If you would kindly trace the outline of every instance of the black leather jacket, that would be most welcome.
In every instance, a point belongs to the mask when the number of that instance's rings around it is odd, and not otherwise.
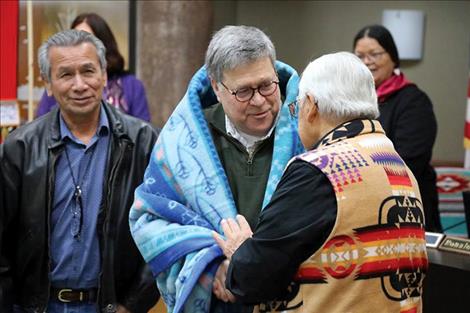
[[[43,312],[47,306],[50,288],[49,273],[50,256],[49,251],[50,216],[54,190],[55,164],[64,147],[59,130],[59,110],[55,110],[12,132],[0,147],[1,167],[0,195],[0,312],[10,311],[13,303],[26,312]],[[158,301],[158,293],[153,277],[136,247],[129,230],[128,215],[134,196],[134,190],[141,182],[158,134],[149,124],[120,112],[108,105],[103,103],[109,122],[111,134],[107,166],[104,178],[103,198],[98,217],[98,231],[101,253],[101,268],[98,304],[102,312],[114,312],[118,304],[122,304],[133,312],[146,312]]]

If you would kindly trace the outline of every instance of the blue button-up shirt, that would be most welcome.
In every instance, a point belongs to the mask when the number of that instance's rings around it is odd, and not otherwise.
[[[64,150],[56,164],[56,172],[53,205],[51,220],[51,283],[54,288],[93,288],[98,287],[100,268],[100,253],[97,229],[97,221],[99,209],[103,195],[103,182],[110,137],[109,123],[103,107],[101,107],[99,123],[96,133],[87,146],[76,138],[71,132],[60,115],[60,127],[61,137],[64,142],[70,161],[70,167]],[[81,186],[82,194],[82,213],[74,196],[75,188],[75,183]],[[80,214],[83,214],[83,222],[79,237],[77,235],[80,219]]]

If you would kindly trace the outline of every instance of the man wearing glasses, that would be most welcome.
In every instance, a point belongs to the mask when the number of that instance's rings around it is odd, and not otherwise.
[[[422,296],[423,284],[428,265],[426,251],[423,207],[417,181],[386,135],[378,120],[379,112],[372,74],[359,58],[348,52],[339,52],[321,56],[310,63],[303,72],[299,87],[299,134],[307,151],[294,158],[289,163],[270,203],[265,207],[253,232],[242,216],[222,221],[225,239],[215,232],[215,238],[230,261],[226,285],[240,301],[258,304],[254,312],[287,312],[291,313],[310,312],[422,312]]]
[[[296,122],[290,114],[287,104],[296,99],[298,76],[291,67],[276,60],[275,49],[270,39],[258,28],[243,26],[226,26],[213,36],[206,53],[205,66],[195,74],[189,85],[187,93],[178,105],[166,124],[154,149],[156,157],[152,159],[147,169],[144,182],[136,191],[136,199],[130,214],[131,230],[138,246],[157,278],[157,283],[169,311],[177,311],[184,306],[185,312],[252,312],[252,308],[229,302],[234,300],[223,284],[226,267],[221,252],[211,235],[211,230],[222,231],[219,227],[222,218],[239,214],[245,216],[251,227],[255,226],[264,203],[268,202],[289,159],[302,149],[297,133]]]
[[[278,117],[281,103],[281,93],[278,87],[279,81],[274,66],[274,49],[271,45],[271,54],[243,63],[232,69],[220,70],[220,65],[215,63],[218,51],[216,45],[222,45],[223,36],[214,37],[207,54],[206,64],[212,87],[217,97],[219,103],[207,109],[205,113],[218,152],[227,174],[231,188],[239,213],[247,218],[251,226],[255,226],[261,207],[272,158],[273,138],[272,134]]]

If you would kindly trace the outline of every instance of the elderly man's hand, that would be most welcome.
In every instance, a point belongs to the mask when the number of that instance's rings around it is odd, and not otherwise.
[[[221,300],[225,302],[232,302],[232,304],[236,300],[233,294],[227,289],[225,287],[226,274],[227,272],[229,262],[228,260],[224,260],[220,265],[217,270],[214,280],[213,287],[213,292],[216,297]]]
[[[219,233],[213,232],[213,236],[218,245],[220,246],[223,251],[224,255],[230,260],[233,254],[238,248],[246,239],[251,238],[252,234],[253,234],[249,225],[245,218],[241,215],[236,215],[236,221],[233,219],[223,219],[221,222],[221,226],[226,238],[225,240]]]

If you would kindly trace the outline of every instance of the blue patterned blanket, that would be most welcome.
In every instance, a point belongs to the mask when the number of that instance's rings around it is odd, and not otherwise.
[[[215,230],[221,233],[220,222],[222,218],[235,217],[237,211],[226,176],[215,147],[202,109],[217,102],[204,66],[191,79],[187,92],[177,106],[162,130],[153,151],[151,159],[145,173],[144,181],[136,190],[134,203],[130,213],[130,226],[133,237],[140,251],[156,278],[158,288],[169,312],[209,312],[214,273],[222,259],[223,254],[213,239],[211,232]],[[273,159],[263,206],[267,204],[279,181],[285,166],[291,157],[301,152],[302,148],[297,132],[297,121],[289,112],[288,104],[296,99],[299,78],[295,70],[286,64],[276,61],[276,68],[280,81],[280,86],[284,101],[280,111],[280,116],[275,132]]]

